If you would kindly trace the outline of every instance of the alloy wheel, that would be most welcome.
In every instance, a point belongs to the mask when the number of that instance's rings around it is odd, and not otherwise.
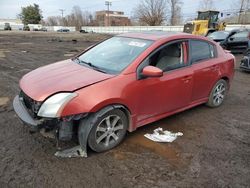
[[[96,137],[96,143],[99,144],[106,146],[104,147],[109,147],[109,145],[119,141],[119,136],[120,136],[122,131],[124,128],[123,122],[122,122],[121,118],[117,115],[110,115],[106,117],[98,124],[95,135]]]
[[[217,106],[219,106],[223,101],[225,97],[226,88],[224,84],[225,83],[221,83],[217,85],[214,91],[213,96],[213,103]]]

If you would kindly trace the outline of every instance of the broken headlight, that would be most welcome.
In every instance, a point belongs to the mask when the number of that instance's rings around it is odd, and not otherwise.
[[[60,115],[65,105],[72,99],[78,95],[75,93],[59,93],[50,97],[44,102],[39,110],[38,115],[38,116],[43,117],[53,118],[60,117]]]

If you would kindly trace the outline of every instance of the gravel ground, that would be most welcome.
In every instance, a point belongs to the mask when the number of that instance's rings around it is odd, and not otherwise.
[[[18,83],[19,79],[26,73],[38,67],[68,58],[84,49],[88,46],[107,37],[102,35],[92,34],[68,34],[29,32],[0,32],[0,167],[0,187],[113,187],[192,187],[250,187],[250,73],[241,72],[238,68],[241,55],[237,55],[237,63],[234,80],[227,98],[225,102],[220,108],[212,109],[202,105],[143,127],[128,135],[122,144],[113,150],[98,154],[90,151],[89,158],[61,159],[54,156],[56,149],[54,140],[45,138],[39,134],[30,134],[28,128],[20,123],[13,110],[12,103],[13,98],[19,92]],[[159,127],[172,131],[179,131],[185,134],[172,143],[161,144],[148,141],[143,135],[150,132]]]

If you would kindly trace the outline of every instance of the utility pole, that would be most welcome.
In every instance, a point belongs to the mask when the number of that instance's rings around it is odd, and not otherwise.
[[[108,14],[108,24],[106,25],[110,26],[110,19],[109,14],[110,6],[112,6],[112,2],[110,1],[105,1],[105,5],[107,6]]]
[[[62,24],[64,27],[64,23],[63,14],[65,10],[63,9],[59,9],[60,13],[61,11],[62,20]]]
[[[241,0],[240,10],[239,13],[238,20],[238,24],[240,24],[241,19],[241,15],[243,11],[243,7],[244,3],[245,0]]]
[[[65,10],[63,9],[59,9],[59,10],[61,13],[62,18],[63,18],[63,14]]]

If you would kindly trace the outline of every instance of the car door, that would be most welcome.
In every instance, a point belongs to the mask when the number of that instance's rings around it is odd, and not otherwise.
[[[248,48],[249,44],[249,31],[247,30],[245,31],[241,31],[237,33],[236,33],[228,38],[227,43],[227,49],[235,53],[242,52],[243,52]]]
[[[192,102],[202,100],[208,97],[211,90],[214,84],[218,78],[218,74],[219,68],[216,50],[216,47],[211,43],[205,41],[197,40],[191,40],[190,43],[190,54],[193,72],[193,83]]]
[[[188,41],[176,41],[164,46],[157,50],[144,61],[139,67],[137,71],[139,75],[143,68],[148,65],[155,66],[164,70],[163,77],[153,78],[155,77],[142,78],[138,77],[137,85],[138,95],[137,106],[139,114],[137,114],[137,121],[141,121],[149,118],[153,118],[158,115],[164,114],[184,107],[188,105],[190,101],[191,97],[193,82],[193,71],[189,65],[188,56]],[[172,49],[174,45],[178,45],[182,48],[179,49],[181,54],[176,53],[172,50],[172,52],[168,49]],[[173,65],[164,67],[164,63],[168,64],[171,60]],[[165,59],[164,52],[168,53]],[[180,62],[178,63],[178,57]],[[177,62],[175,65],[175,61]]]

